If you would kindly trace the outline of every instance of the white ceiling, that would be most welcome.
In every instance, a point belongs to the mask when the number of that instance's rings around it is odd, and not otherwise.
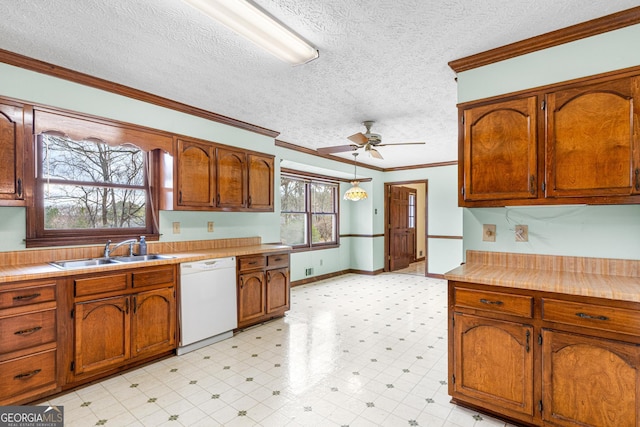
[[[321,52],[318,60],[293,68],[265,52],[180,0],[1,0],[0,43],[1,48],[280,132],[279,140],[309,148],[348,144],[347,136],[363,131],[362,120],[377,120],[372,130],[383,135],[383,142],[425,141],[425,146],[382,147],[383,161],[359,155],[358,161],[386,168],[457,160],[456,88],[455,77],[447,62],[636,6],[637,0],[584,1],[580,0],[377,0],[256,0],[257,4],[312,43]]]

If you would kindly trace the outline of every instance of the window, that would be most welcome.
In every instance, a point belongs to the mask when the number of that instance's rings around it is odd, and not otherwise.
[[[92,139],[77,141],[56,133],[42,133],[37,137],[36,208],[36,237],[29,246],[44,246],[65,244],[106,242],[109,238],[127,238],[143,235],[151,237],[158,232],[152,220],[152,200],[149,189],[149,153],[131,144],[111,145],[99,140]]]
[[[318,180],[282,174],[281,179],[280,193],[281,199],[281,222],[280,233],[282,243],[289,245],[295,249],[334,246],[338,244],[338,184],[334,182]]]

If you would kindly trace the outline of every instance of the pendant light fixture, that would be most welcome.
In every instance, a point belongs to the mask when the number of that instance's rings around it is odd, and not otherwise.
[[[319,57],[318,50],[248,0],[183,0],[187,3],[198,9],[272,54],[280,59],[293,65],[302,65]]]
[[[365,190],[359,187],[359,181],[357,180],[356,169],[356,165],[357,157],[359,153],[355,152],[357,153],[353,153],[354,159],[354,179],[351,183],[352,187],[347,190],[344,195],[344,200],[354,201],[358,201],[367,198],[368,196]]]

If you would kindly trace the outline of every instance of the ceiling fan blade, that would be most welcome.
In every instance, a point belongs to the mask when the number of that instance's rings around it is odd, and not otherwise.
[[[360,148],[356,145],[351,144],[349,145],[345,145],[329,147],[321,147],[317,149],[317,152],[323,154],[328,154],[341,152],[354,151],[358,148]]]
[[[357,144],[362,146],[368,143],[368,139],[364,134],[360,133],[355,133],[357,134],[352,135],[347,138],[348,139]]]
[[[423,142],[406,142],[404,143],[399,143],[385,144],[381,144],[375,145],[378,147],[385,146],[404,145],[423,145],[427,143]]]
[[[383,159],[382,155],[374,148],[372,148],[368,150],[368,151],[372,157],[379,159]]]

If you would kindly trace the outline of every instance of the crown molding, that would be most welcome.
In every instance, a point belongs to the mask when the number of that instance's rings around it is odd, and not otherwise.
[[[278,136],[279,132],[268,129],[215,113],[132,88],[76,71],[15,53],[0,49],[0,62],[25,69],[109,92],[170,109],[252,132],[274,138]]]
[[[611,31],[640,23],[640,6],[616,13],[537,36],[490,50],[448,62],[451,69],[457,73],[537,51]]]

